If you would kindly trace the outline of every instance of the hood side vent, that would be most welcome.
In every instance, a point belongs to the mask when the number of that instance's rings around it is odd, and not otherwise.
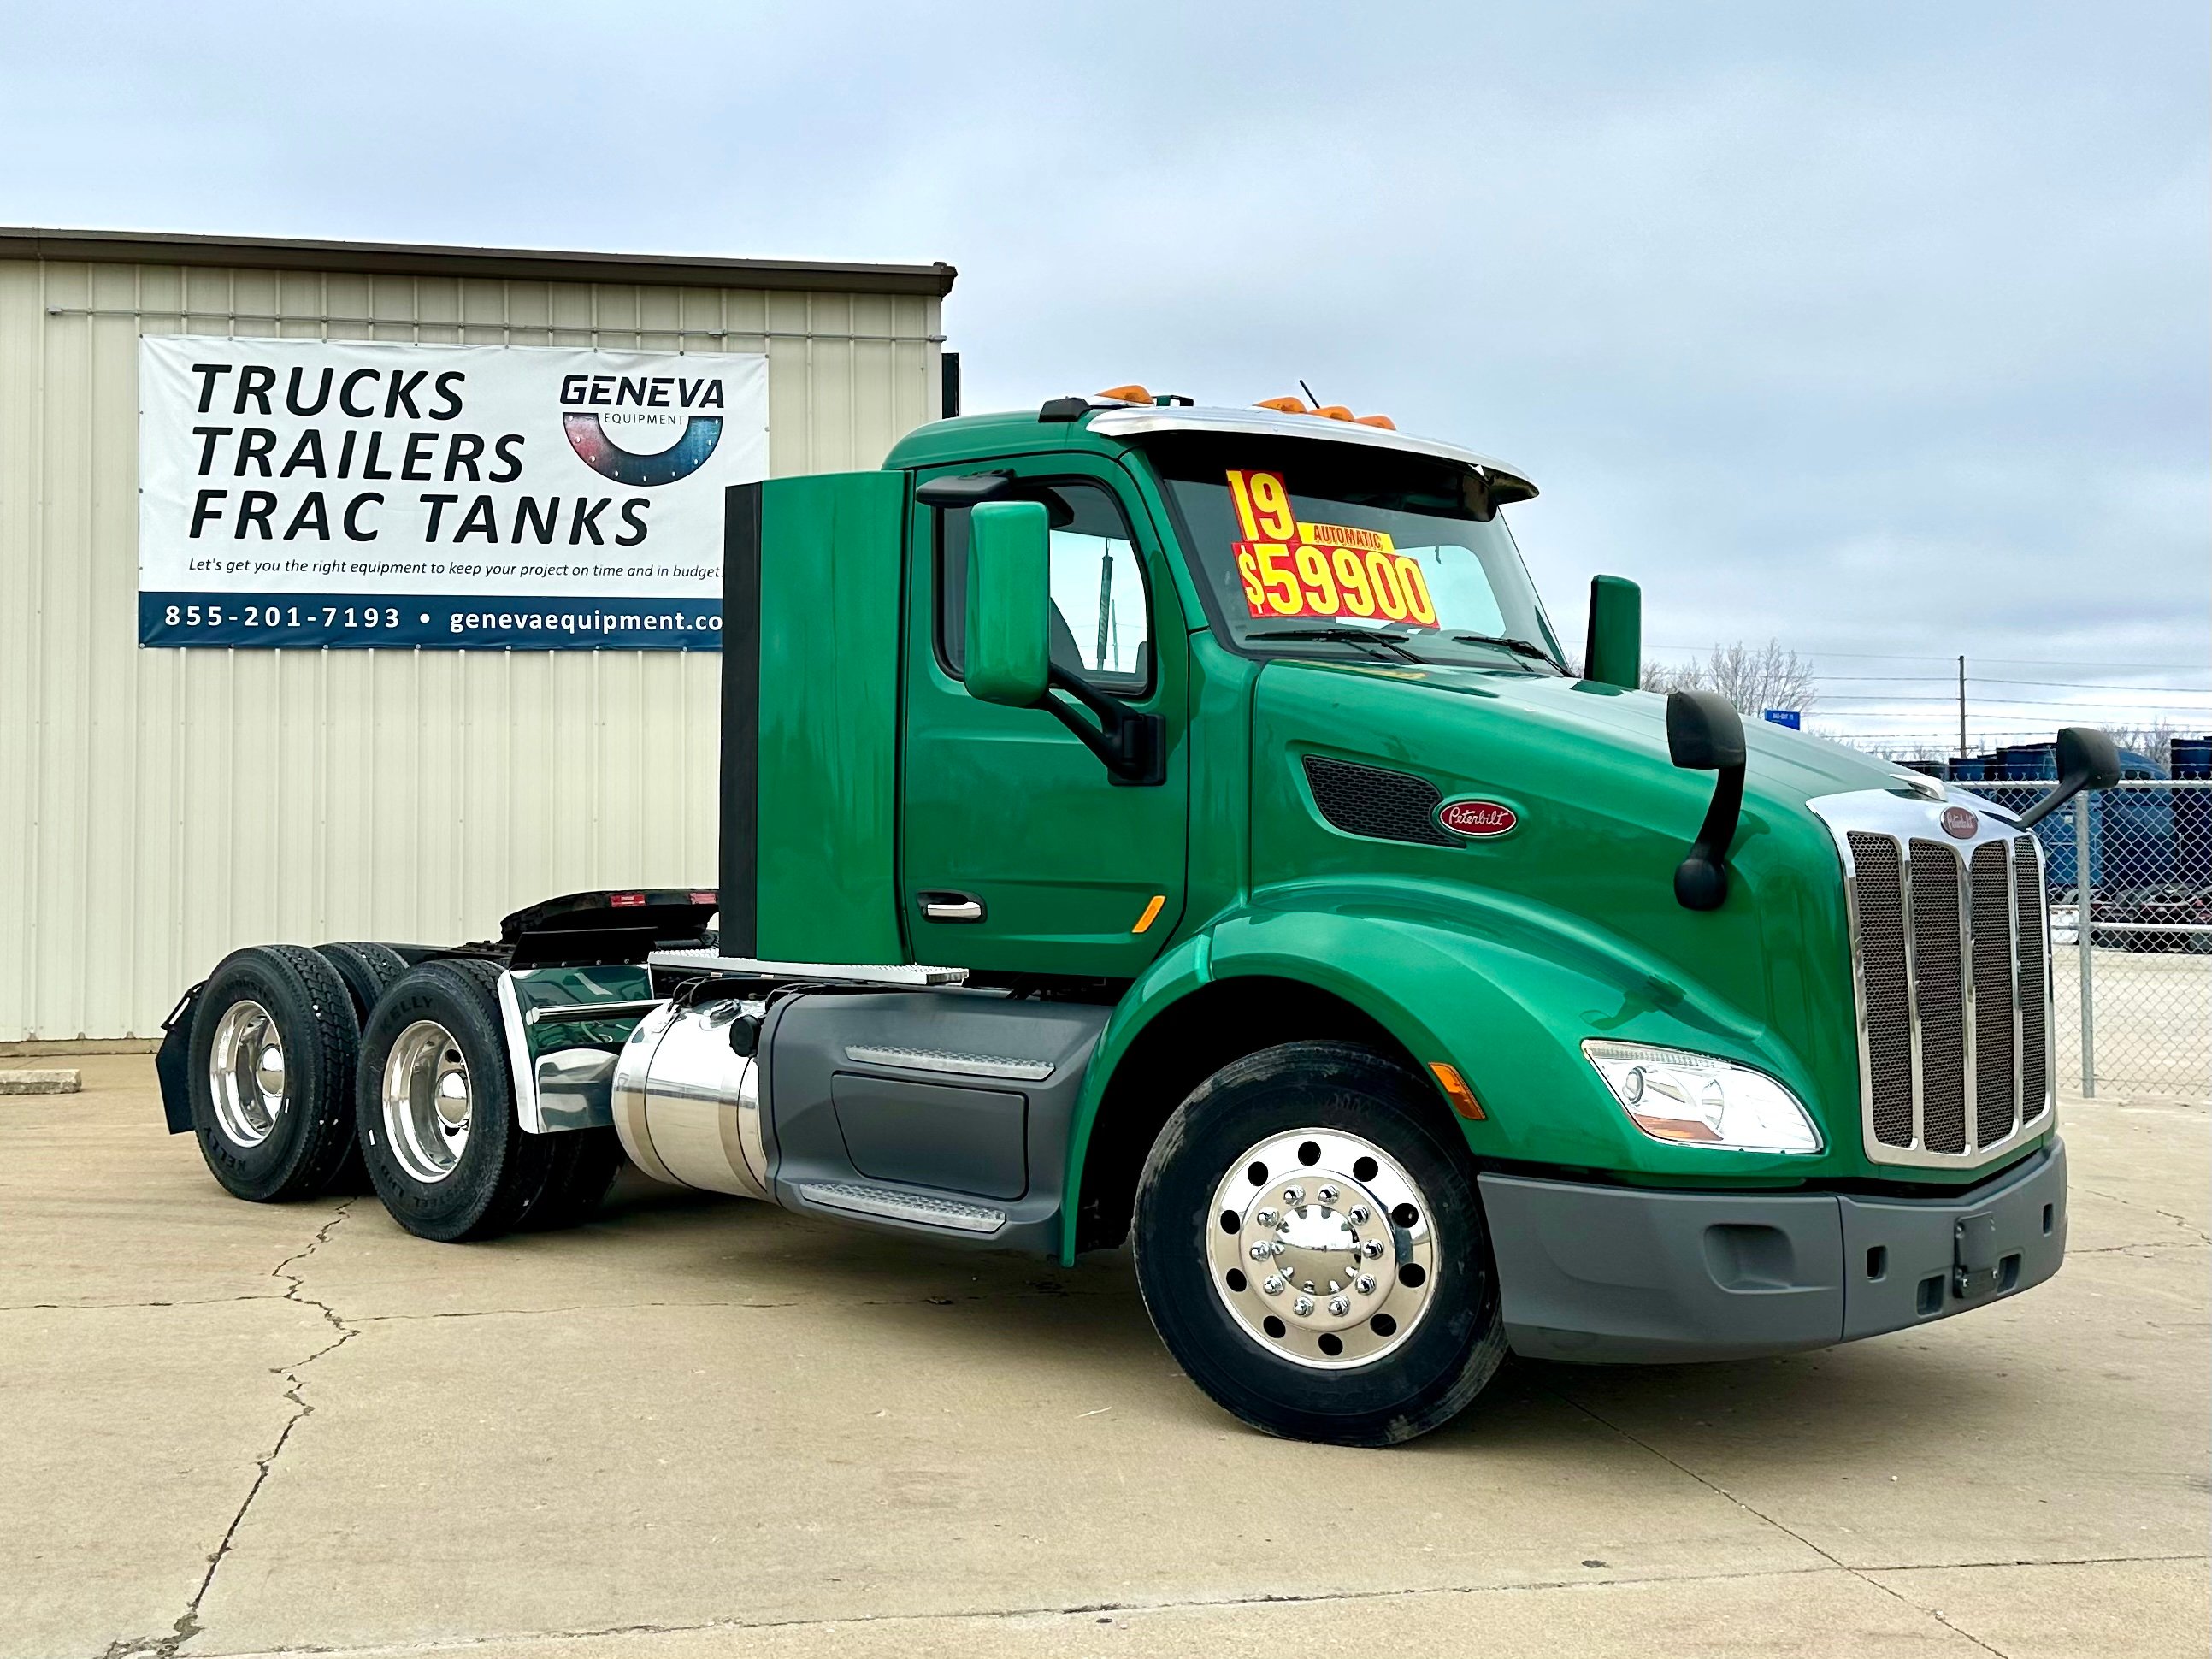
[[[1427,781],[1401,771],[1307,754],[1301,758],[1317,810],[1328,823],[1346,834],[1425,845],[1457,846],[1462,842],[1437,826],[1434,815],[1443,798],[1439,790]]]

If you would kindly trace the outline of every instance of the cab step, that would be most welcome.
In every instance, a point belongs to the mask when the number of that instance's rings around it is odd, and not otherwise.
[[[799,1182],[794,1189],[804,1202],[819,1208],[883,1218],[936,1230],[976,1235],[994,1234],[1006,1225],[1007,1216],[1002,1210],[889,1187],[841,1182]]]

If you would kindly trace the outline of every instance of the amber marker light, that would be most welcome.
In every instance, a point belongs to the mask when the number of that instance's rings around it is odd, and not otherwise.
[[[1311,412],[1318,416],[1342,422],[1351,422],[1354,418],[1349,408],[1342,405],[1316,406]]]
[[[1261,400],[1254,406],[1279,412],[1303,414],[1310,412],[1303,399],[1288,396]]]
[[[1101,398],[1114,399],[1132,403],[1150,404],[1155,401],[1149,391],[1141,385],[1131,384],[1108,389],[1097,394]]]
[[[1447,1062],[1431,1062],[1430,1069],[1459,1114],[1470,1121],[1485,1121],[1486,1115],[1475,1096],[1455,1066]]]
[[[1166,897],[1165,894],[1155,894],[1131,930],[1133,934],[1143,934],[1152,925],[1163,908]]]
[[[1376,414],[1354,417],[1356,423],[1364,424],[1386,430],[1395,430],[1395,421],[1388,416]]]

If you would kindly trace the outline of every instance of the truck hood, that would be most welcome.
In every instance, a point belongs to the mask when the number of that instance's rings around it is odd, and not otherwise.
[[[1255,898],[1279,889],[1395,884],[1414,902],[1460,906],[1597,945],[1630,970],[1677,984],[1755,1053],[1786,1048],[1799,1063],[1788,1067],[1842,1111],[1856,1095],[1855,1013],[1841,862],[1829,829],[1806,805],[1821,796],[1869,790],[1940,799],[1942,785],[1832,743],[1749,720],[1743,817],[1729,856],[1729,890],[1719,910],[1692,913],[1674,900],[1672,880],[1713,795],[1714,775],[1676,769],[1668,757],[1664,696],[1512,670],[1273,660],[1259,672],[1254,699],[1251,872]],[[1509,834],[1468,842],[1425,832],[1426,790],[1405,787],[1407,775],[1453,798],[1498,802],[1515,815]],[[1362,791],[1400,803],[1396,830],[1357,819]],[[1314,759],[1381,769],[1386,775],[1332,770]],[[1327,803],[1316,781],[1334,780]]]

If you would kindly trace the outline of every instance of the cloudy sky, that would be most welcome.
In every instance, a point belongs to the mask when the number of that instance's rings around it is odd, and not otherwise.
[[[1218,402],[1314,390],[1514,461],[1544,489],[1513,522],[1563,631],[1579,630],[1587,576],[1604,569],[1638,579],[1656,654],[1770,635],[1815,659],[1832,730],[1948,731],[1950,659],[1969,655],[1977,739],[2045,732],[2067,717],[2149,715],[2212,726],[2212,409],[2209,409],[2212,28],[2203,1],[1932,4],[959,6],[27,5],[0,0],[0,223],[950,263],[963,273],[945,311],[974,409],[1134,380]]]

